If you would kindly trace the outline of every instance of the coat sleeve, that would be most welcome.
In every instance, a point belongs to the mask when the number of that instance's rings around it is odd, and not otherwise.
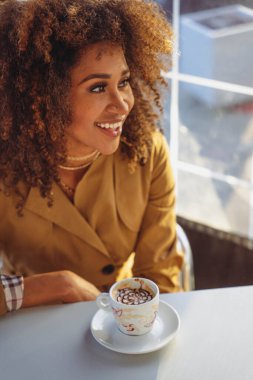
[[[163,135],[157,133],[154,140],[154,145],[151,160],[151,166],[152,174],[148,201],[142,222],[142,224],[135,249],[135,259],[133,269],[133,276],[141,276],[149,278],[157,283],[161,292],[174,292],[182,290],[179,283],[179,276],[183,263],[183,256],[176,248],[176,228],[174,180],[169,158],[168,145]]]
[[[3,223],[1,223],[4,219],[5,211],[5,197],[3,194],[2,188],[0,183],[0,265],[1,265],[1,256],[3,233]],[[7,313],[7,306],[6,304],[4,290],[1,281],[0,282],[0,315]]]
[[[0,315],[2,315],[6,313],[7,311],[7,307],[6,303],[5,298],[4,290],[1,283],[0,284]]]

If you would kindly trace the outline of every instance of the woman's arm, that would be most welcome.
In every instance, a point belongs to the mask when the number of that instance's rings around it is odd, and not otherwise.
[[[24,295],[22,307],[27,307],[52,304],[67,303],[95,300],[100,292],[94,285],[72,272],[67,270],[65,271],[60,271],[34,275],[24,279]]]
[[[95,286],[74,273],[70,271],[59,271],[55,272],[34,275],[24,278],[24,286],[23,301],[21,307],[28,307],[53,304],[70,303],[95,300],[100,292]],[[0,315],[4,314],[8,311],[4,289],[0,282]]]

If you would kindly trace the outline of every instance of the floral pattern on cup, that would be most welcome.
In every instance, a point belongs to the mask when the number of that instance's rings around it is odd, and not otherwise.
[[[120,309],[116,310],[113,307],[113,312],[116,322],[118,326],[121,331],[130,335],[143,334],[151,330],[157,315],[158,309],[158,304],[154,304],[152,307],[152,313],[148,310],[145,314],[145,310],[140,312],[134,308],[128,310],[124,309]]]

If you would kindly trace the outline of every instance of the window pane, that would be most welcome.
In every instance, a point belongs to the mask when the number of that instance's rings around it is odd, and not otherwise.
[[[229,107],[219,107],[213,108],[195,98],[188,90],[188,84],[181,84],[179,95],[179,113],[180,117],[179,134],[179,160],[187,162],[226,175],[231,175],[246,181],[251,181],[252,171],[253,135],[253,97],[248,97],[248,102],[234,105]],[[196,86],[200,92],[206,90],[215,91],[217,97],[228,96],[231,94],[224,91]]]
[[[251,48],[253,36],[253,9],[242,4],[226,5],[226,2],[220,2],[220,6],[205,10],[196,11],[181,15],[180,22],[180,42],[179,46],[180,54],[180,72],[188,74],[248,86],[253,86],[252,68],[253,64],[253,56]]]
[[[239,187],[233,186],[221,181],[203,177],[190,173],[179,171],[178,176],[178,187],[177,214],[190,220],[198,222],[226,232],[235,233],[242,236],[247,237],[251,228],[250,211],[250,191]]]

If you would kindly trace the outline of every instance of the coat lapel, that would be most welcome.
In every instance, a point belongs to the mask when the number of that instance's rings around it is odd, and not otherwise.
[[[132,231],[138,231],[140,227],[143,215],[147,202],[148,193],[147,190],[149,187],[150,175],[147,163],[145,167],[137,166],[134,173],[130,173],[127,165],[127,161],[122,158],[117,151],[118,156],[115,160],[115,190],[117,207],[117,211],[124,224]]]
[[[86,220],[77,209],[66,197],[57,184],[53,184],[54,202],[53,207],[47,207],[47,200],[41,197],[37,188],[31,188],[25,207],[26,209],[52,222],[78,237],[83,241],[103,253],[104,255],[109,256],[109,254],[102,241]]]

